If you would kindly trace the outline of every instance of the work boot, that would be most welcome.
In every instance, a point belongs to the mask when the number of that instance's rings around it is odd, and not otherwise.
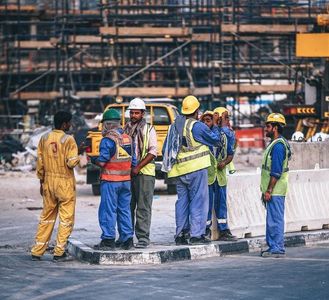
[[[219,232],[219,236],[217,240],[220,241],[236,241],[238,240],[236,236],[232,235],[232,234],[229,229],[226,229],[226,230]]]
[[[138,242],[135,246],[135,248],[147,248],[149,245],[147,242],[142,240],[143,241],[138,241]]]
[[[177,246],[182,245],[188,245],[188,240],[184,235],[180,235],[175,238],[175,242]]]
[[[107,251],[111,251],[115,250],[115,239],[103,239],[100,243],[94,246],[95,251],[96,250]]]
[[[120,248],[122,246],[123,242],[120,240],[116,240],[115,242],[115,246],[116,248]]]
[[[285,257],[285,253],[279,253],[271,252],[267,250],[268,251],[264,251],[261,253],[261,257],[266,258],[272,257],[273,258],[283,258]]]
[[[37,256],[32,254],[31,257],[32,261],[41,261],[41,256]]]
[[[189,244],[192,245],[199,245],[210,244],[211,242],[212,241],[208,239],[203,235],[200,237],[191,237],[189,241]]]
[[[124,250],[129,250],[134,247],[133,240],[132,236],[131,238],[128,238],[125,242],[121,242],[120,248]]]
[[[53,262],[64,262],[73,261],[74,259],[73,257],[69,255],[65,252],[60,256],[58,256],[54,255],[53,258]]]

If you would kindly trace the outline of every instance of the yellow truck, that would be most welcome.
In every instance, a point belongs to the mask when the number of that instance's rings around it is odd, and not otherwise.
[[[162,162],[162,147],[170,125],[174,122],[175,118],[179,114],[177,108],[173,105],[168,103],[156,101],[146,101],[146,121],[150,124],[154,126],[157,134],[157,157],[155,161],[156,165],[156,179],[164,179],[167,184],[167,189],[169,194],[174,194],[176,191],[176,186],[172,182],[168,181],[165,175],[161,170]],[[91,157],[99,155],[99,145],[102,137],[101,134],[101,123],[96,130],[88,132],[87,138],[85,143],[87,155]],[[99,179],[100,171],[99,167],[89,162],[87,165],[87,184],[92,184],[92,191],[94,195],[100,195],[100,183]],[[106,110],[110,108],[116,109],[120,113],[122,120],[122,126],[124,126],[130,116],[126,113],[129,103],[109,104],[105,109]]]

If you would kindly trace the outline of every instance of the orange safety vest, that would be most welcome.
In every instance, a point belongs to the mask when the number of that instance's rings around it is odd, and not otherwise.
[[[121,134],[122,140],[121,145],[118,140],[111,137],[111,139],[115,142],[116,146],[116,152],[109,162],[106,163],[102,169],[100,177],[101,180],[110,181],[129,181],[131,178],[130,174],[131,172],[131,156],[124,150],[123,146],[128,146],[132,147],[132,142],[131,137],[126,134]]]

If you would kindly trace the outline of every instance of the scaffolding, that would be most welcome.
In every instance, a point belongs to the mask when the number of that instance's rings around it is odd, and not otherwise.
[[[189,94],[195,94],[201,101],[204,109],[227,104],[227,99],[233,99],[233,107],[238,113],[240,98],[250,101],[263,94],[285,93],[292,102],[300,91],[304,80],[320,62],[315,59],[306,61],[295,57],[295,36],[297,32],[307,32],[311,30],[316,16],[324,11],[323,1],[306,1],[280,0],[276,1],[254,0],[154,0],[143,1],[119,0],[58,0],[0,0],[0,72],[0,115],[27,114],[29,100],[40,101],[38,116],[52,114],[57,108],[87,111],[98,111],[118,97],[128,100],[134,97],[154,98],[169,97],[178,100]],[[242,120],[238,118],[233,121],[237,124]]]

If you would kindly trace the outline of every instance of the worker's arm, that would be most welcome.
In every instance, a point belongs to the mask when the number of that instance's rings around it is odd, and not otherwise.
[[[228,165],[233,159],[233,155],[227,155],[226,159],[222,161],[219,162],[217,166],[217,167],[219,170],[223,170],[227,164]]]
[[[205,145],[210,146],[218,147],[221,146],[220,136],[218,131],[214,130],[211,130],[208,126],[201,122],[195,122],[192,129],[192,133],[195,140]]]
[[[156,158],[157,154],[157,140],[156,133],[154,128],[153,126],[150,130],[149,142],[147,146],[147,154],[144,159],[140,160],[136,167],[132,168],[132,175],[134,176],[138,175],[141,169],[149,163]]]
[[[78,148],[76,143],[73,137],[71,136],[67,139],[66,143],[67,141],[66,150],[67,148],[66,159],[66,163],[69,168],[72,169],[78,164],[80,160],[78,154]]]
[[[116,145],[114,141],[110,139],[105,137],[104,139],[103,137],[99,146],[99,155],[98,157],[93,159],[93,163],[101,167],[104,167],[107,162],[110,161],[113,156],[116,152]]]
[[[43,155],[43,150],[44,140],[42,136],[38,145],[37,152],[37,161],[36,170],[37,176],[40,181],[40,195],[43,196],[43,191],[42,187],[44,180],[45,172],[44,168]]]
[[[227,141],[227,155],[226,159],[218,163],[218,166],[217,166],[219,170],[223,170],[225,167],[227,165],[232,161],[234,156],[234,152],[235,136],[233,130],[225,126],[226,127],[222,127],[221,129],[224,133],[226,135]]]
[[[270,175],[270,179],[267,190],[264,195],[264,197],[266,201],[270,201],[272,192],[277,182],[280,178],[283,172],[283,163],[285,159],[286,154],[284,145],[280,142],[274,145],[271,152],[272,163],[271,168]]]

